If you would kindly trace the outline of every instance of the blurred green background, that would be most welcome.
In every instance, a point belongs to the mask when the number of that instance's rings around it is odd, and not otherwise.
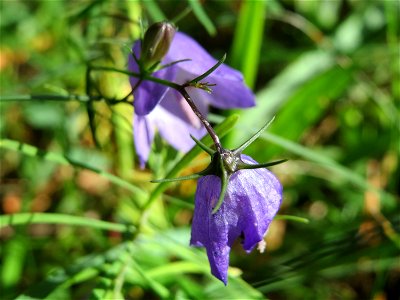
[[[399,1],[304,0],[232,1],[2,1],[0,5],[1,137],[0,295],[2,299],[387,299],[400,298],[399,109],[400,90],[399,23]],[[245,111],[223,112],[213,109],[209,117],[215,124],[234,112],[241,115],[235,127],[224,139],[225,146],[236,147],[275,115],[275,121],[264,135],[245,151],[260,162],[289,157],[289,162],[271,168],[284,185],[284,200],[279,214],[268,232],[266,253],[245,254],[239,242],[232,248],[228,287],[211,276],[205,250],[188,247],[196,181],[170,184],[165,191],[148,181],[178,170],[176,166],[183,156],[157,137],[148,166],[145,170],[139,170],[134,152],[131,126],[132,105],[117,102],[130,92],[128,77],[120,73],[90,70],[89,66],[105,66],[125,70],[130,47],[148,24],[165,19],[175,20],[180,30],[188,33],[218,59],[227,52],[227,63],[243,72],[247,83],[257,94],[257,107]],[[204,167],[209,159],[201,154],[194,159],[186,157],[187,163],[180,174],[189,174]]]

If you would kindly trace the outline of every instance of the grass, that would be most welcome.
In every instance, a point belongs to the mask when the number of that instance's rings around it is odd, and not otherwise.
[[[399,178],[399,40],[399,4],[395,1],[187,1],[91,1],[81,2],[40,1],[32,2],[0,1],[1,44],[0,49],[0,133],[1,194],[0,239],[0,286],[2,299],[172,299],[333,299],[398,299],[400,230],[398,182]],[[284,200],[278,215],[268,232],[266,253],[245,254],[239,242],[233,245],[230,261],[229,283],[226,287],[211,275],[205,250],[189,247],[190,227],[194,206],[195,181],[153,184],[149,180],[191,174],[201,170],[208,164],[208,157],[195,148],[186,154],[179,153],[157,136],[146,169],[139,169],[132,138],[132,105],[115,102],[131,92],[126,74],[101,71],[87,72],[89,65],[125,70],[131,45],[141,34],[143,26],[162,19],[176,20],[180,30],[192,36],[217,59],[227,53],[227,62],[242,72],[246,81],[257,95],[257,107],[246,110],[229,112],[213,109],[210,118],[229,147],[235,148],[275,115],[274,123],[244,152],[260,162],[289,158],[288,162],[271,168],[284,186]]]

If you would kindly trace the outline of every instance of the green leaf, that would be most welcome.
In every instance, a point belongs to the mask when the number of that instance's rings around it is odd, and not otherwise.
[[[241,123],[246,124],[248,128],[261,128],[267,120],[271,119],[275,114],[278,119],[281,116],[276,112],[287,103],[290,96],[300,89],[304,83],[327,71],[333,66],[335,62],[333,54],[320,50],[315,50],[301,55],[296,61],[291,64],[268,84],[264,89],[257,93],[257,106],[246,110],[241,113]],[[235,130],[235,142],[246,140],[248,132],[239,130]]]
[[[54,295],[61,289],[66,289],[72,285],[88,280],[98,275],[100,270],[107,262],[116,261],[125,253],[128,243],[126,242],[112,248],[104,253],[97,255],[90,255],[82,258],[77,262],[71,264],[68,268],[64,269],[59,268],[52,271],[50,273],[45,280],[32,286],[25,292],[19,295],[16,299],[20,300],[31,299],[47,299],[52,300]]]
[[[131,225],[118,224],[90,218],[76,216],[64,214],[54,213],[18,213],[16,214],[12,214],[4,215],[0,216],[0,228],[8,226],[24,225],[37,224],[61,224],[73,226],[80,226],[100,229],[105,230],[109,230],[121,232],[131,232],[136,229]]]
[[[277,114],[275,121],[270,127],[268,132],[277,134],[282,137],[292,140],[297,140],[310,128],[321,119],[326,112],[333,104],[347,89],[352,80],[353,74],[353,70],[334,66],[311,80],[306,82],[289,97],[287,98],[285,106]],[[267,151],[263,152],[263,159],[267,159],[277,154],[279,150],[275,147],[269,147]],[[295,126],[287,126],[294,122]]]
[[[194,14],[210,35],[213,36],[216,34],[216,29],[213,23],[203,8],[203,7],[199,0],[188,0],[188,2],[192,9]]]
[[[44,160],[61,164],[65,165],[69,165],[86,169],[90,170],[106,178],[111,182],[130,191],[134,193],[139,197],[146,197],[146,192],[131,183],[120,178],[112,174],[88,165],[86,163],[74,160],[65,155],[52,152],[48,151],[44,151],[30,145],[16,141],[7,139],[2,139],[0,142],[0,148],[2,148],[17,151],[25,155],[33,157],[37,157]]]
[[[242,71],[246,82],[250,88],[254,87],[259,65],[259,60],[263,38],[264,27],[266,11],[266,1],[262,0],[260,1],[242,1],[240,11],[239,17],[235,31],[232,49],[232,56],[231,60],[232,66]]]
[[[17,235],[7,242],[2,245],[2,253],[3,259],[1,271],[1,282],[2,286],[5,290],[10,289],[16,286],[21,279],[21,276],[23,273],[24,266],[28,249],[26,247],[28,237],[19,235]],[[2,216],[0,216],[0,229],[2,222],[1,220]]]
[[[334,177],[341,178],[353,184],[359,188],[363,190],[368,190],[379,191],[387,196],[392,197],[382,190],[378,189],[374,187],[362,176],[348,168],[338,163],[334,160],[326,156],[319,153],[318,151],[307,148],[299,144],[284,138],[278,136],[268,132],[266,132],[261,135],[261,139],[262,139],[280,146],[287,150],[304,158],[310,161],[313,161],[317,163],[323,168],[330,171],[332,175],[331,177],[334,178]]]

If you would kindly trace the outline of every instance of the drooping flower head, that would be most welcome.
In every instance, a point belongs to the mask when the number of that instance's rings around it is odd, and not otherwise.
[[[212,175],[205,176],[199,179],[195,197],[195,208],[192,226],[191,245],[205,247],[210,264],[212,274],[227,285],[227,273],[229,265],[229,256],[232,245],[237,238],[242,237],[243,247],[248,253],[263,239],[272,220],[278,211],[282,198],[282,186],[273,173],[266,169],[244,169],[236,172],[230,177],[225,196],[220,208],[213,214],[213,210],[217,204],[221,191],[221,180],[218,176]],[[242,161],[248,164],[256,164],[252,157],[241,155]]]
[[[243,150],[257,138],[270,122],[236,150],[223,149],[218,151],[214,151],[194,138],[195,142],[204,150],[211,155],[211,164],[204,170],[196,174],[174,179],[161,180],[157,182],[182,180],[201,177],[198,182],[195,198],[195,207],[192,225],[192,231],[190,245],[206,248],[212,274],[219,279],[226,285],[230,251],[233,244],[237,238],[242,237],[242,244],[246,252],[250,252],[256,245],[262,241],[272,220],[278,211],[282,200],[282,187],[278,179],[266,167],[281,163],[287,160],[282,160],[263,164],[259,164],[249,156],[242,154]]]
[[[189,135],[199,138],[205,134],[205,130],[199,120],[179,92],[167,86],[146,80],[142,81],[135,77],[130,77],[130,83],[134,90],[134,128],[135,146],[142,168],[147,161],[156,129],[165,140],[178,150],[186,152],[195,144]],[[207,115],[209,105],[223,109],[251,107],[255,105],[254,95],[244,82],[242,74],[226,65],[222,65],[203,80],[213,85],[211,94],[204,90],[188,86],[187,91],[202,114]],[[167,53],[161,61],[160,66],[173,64],[165,68],[161,67],[152,74],[152,76],[179,84],[183,84],[204,73],[218,62],[212,57],[192,38],[181,32],[175,32]],[[139,40],[134,43],[132,50],[133,54],[129,56],[128,65],[129,70],[137,73],[141,72],[139,63],[142,55],[142,42]],[[172,36],[168,33],[167,37]]]

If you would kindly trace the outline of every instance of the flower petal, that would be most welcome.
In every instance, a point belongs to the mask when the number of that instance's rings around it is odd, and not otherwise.
[[[251,107],[255,105],[255,97],[251,90],[245,85],[242,74],[238,71],[224,64],[223,64],[202,81],[217,85],[210,88],[213,90],[211,95],[205,91],[200,89],[191,89],[193,99],[201,98],[205,100],[210,104],[214,106],[222,109]],[[174,67],[180,70],[175,78],[176,83],[182,84],[204,73],[218,62],[200,46],[195,40],[183,33],[177,32],[171,45],[170,49],[163,62],[164,64],[183,59],[190,59],[190,61],[177,63]]]
[[[212,91],[211,94],[201,89],[191,89],[189,93],[193,99],[201,99],[206,102],[215,107],[223,109],[242,108],[246,108],[250,107],[255,106],[255,99],[254,95],[249,88],[246,87],[243,82],[238,81],[226,80],[214,76],[209,78],[206,78],[209,82],[217,85],[210,87]]]
[[[227,284],[227,273],[229,265],[229,254],[231,247],[228,242],[228,235],[229,227],[231,222],[225,219],[225,214],[219,213],[213,215],[211,214],[212,208],[218,200],[220,192],[220,180],[217,176],[206,176],[199,179],[195,199],[195,211],[192,224],[191,245],[194,246],[203,246],[206,248],[212,274],[226,284]],[[219,211],[222,211],[222,206]]]
[[[227,272],[229,264],[229,252],[233,243],[238,237],[244,235],[243,246],[247,252],[252,250],[256,244],[262,240],[272,219],[278,211],[282,197],[282,188],[276,177],[266,169],[248,169],[236,172],[230,178],[225,198],[220,208],[216,213],[212,215],[212,210],[218,200],[220,192],[220,179],[212,174],[199,179],[195,197],[195,208],[192,225],[191,246],[205,246],[210,263],[212,274],[227,284]],[[242,155],[242,161],[252,164],[256,162],[247,155]]]
[[[147,116],[141,116],[134,114],[133,127],[135,143],[135,147],[139,160],[141,169],[142,167],[143,169],[148,158],[151,148],[151,145],[154,138],[154,134],[155,130],[154,125],[151,121]]]
[[[199,43],[189,36],[181,32],[176,32],[176,33],[170,47],[169,51],[162,62],[164,64],[172,63],[179,60],[190,59],[189,61],[180,62],[173,66],[174,67],[184,70],[191,75],[190,80],[204,73],[217,63],[217,60],[212,57]],[[177,82],[179,85],[185,82]]]
[[[138,115],[145,115],[151,112],[154,108],[164,97],[170,88],[164,85],[150,81],[146,80],[146,81],[141,82],[139,87],[134,91],[134,103],[135,113]],[[172,81],[174,77],[176,72],[176,68],[172,67],[166,68],[153,73],[151,76],[166,80]],[[128,71],[139,73],[139,67],[132,55],[130,55],[128,59]],[[137,58],[140,58],[141,41],[136,41],[132,49]],[[136,85],[139,79],[134,77],[130,77],[130,81],[132,88]]]
[[[196,122],[198,117],[188,108],[188,104],[184,100],[175,98],[170,100],[163,101],[151,114],[152,120],[156,125],[161,136],[171,145],[176,149],[185,152],[189,151],[195,144],[189,135],[192,135],[198,139],[202,138],[206,132],[205,128]]]
[[[248,253],[262,240],[273,218],[279,210],[282,198],[282,187],[280,183],[273,173],[263,167],[262,169],[255,169],[241,170],[237,172],[231,177],[229,193],[229,197],[233,198],[240,203],[241,213],[241,221],[239,225],[244,234],[243,247]],[[241,155],[242,160],[246,163],[253,164],[258,163],[247,155]]]

